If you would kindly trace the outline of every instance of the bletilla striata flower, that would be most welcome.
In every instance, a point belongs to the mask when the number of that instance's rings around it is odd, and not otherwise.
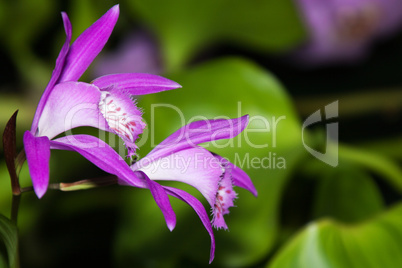
[[[210,263],[213,259],[215,250],[215,240],[212,227],[227,229],[223,216],[229,213],[229,208],[233,206],[233,202],[237,195],[232,186],[237,186],[246,189],[256,196],[257,192],[248,175],[242,170],[220,156],[211,153],[207,150],[199,146],[199,144],[216,140],[233,138],[242,132],[248,124],[248,115],[235,119],[224,119],[197,121],[189,124],[176,131],[151,151],[148,155],[137,162],[130,167],[111,147],[102,141],[98,141],[100,146],[89,146],[84,150],[80,145],[93,143],[97,138],[87,135],[76,135],[74,139],[69,139],[68,136],[59,138],[51,142],[54,149],[69,150],[75,151],[81,154],[101,169],[118,177],[119,184],[149,189],[164,216],[169,229],[174,230],[176,223],[176,217],[169,200],[168,195],[174,196],[190,205],[198,215],[209,234],[211,239]],[[208,202],[212,210],[212,224],[204,207],[200,201],[188,193],[180,189],[161,185],[155,180],[170,180],[183,182],[195,187],[201,192]]]
[[[66,34],[66,40],[59,54],[50,80],[39,102],[30,131],[26,131],[24,135],[24,147],[35,192],[40,199],[47,190],[49,179],[49,166],[50,150],[53,146],[52,139],[58,135],[73,128],[84,126],[94,127],[117,134],[124,142],[128,151],[128,156],[134,155],[136,148],[135,141],[143,131],[145,124],[142,120],[142,114],[131,98],[132,95],[143,95],[181,87],[176,82],[155,75],[134,73],[126,73],[106,75],[98,78],[90,83],[78,82],[78,80],[105,45],[117,21],[119,14],[119,8],[117,4],[80,35],[74,43],[70,46],[72,31],[71,24],[66,13],[62,13],[63,22]]]
[[[213,154],[198,144],[217,140],[233,138],[243,131],[248,123],[248,115],[240,118],[228,120],[224,119],[196,121],[182,127],[157,146],[146,156],[131,166],[138,177],[147,179],[149,185],[157,183],[153,181],[177,181],[186,183],[198,189],[208,202],[212,212],[212,225],[216,228],[228,229],[223,216],[229,213],[229,208],[234,206],[233,200],[238,196],[232,187],[237,186],[248,190],[256,196],[257,192],[248,175],[242,170],[219,155]],[[215,244],[212,229],[207,215],[201,203],[191,195],[179,189],[161,186],[167,193],[180,199],[191,205],[198,214],[205,227],[210,234],[212,243],[211,249],[210,262],[213,260]],[[169,200],[161,200],[158,204],[164,213],[169,229],[174,229],[175,219],[171,210]],[[153,194],[156,200],[161,194],[157,192]]]

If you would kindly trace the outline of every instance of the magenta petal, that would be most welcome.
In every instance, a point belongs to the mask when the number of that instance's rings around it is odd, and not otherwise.
[[[40,136],[47,136],[51,139],[59,134],[79,126],[90,126],[104,130],[108,130],[107,123],[106,121],[99,111],[99,105],[101,98],[101,93],[97,87],[93,85],[81,82],[64,82],[56,85],[49,96],[44,108],[38,124]]]
[[[154,181],[150,180],[148,176],[143,172],[139,171],[141,177],[143,177],[146,181],[148,185],[148,188],[153,196],[155,200],[155,201],[161,210],[165,218],[168,227],[171,232],[175,228],[176,222],[176,217],[174,212],[172,208],[167,194],[163,187],[161,185]]]
[[[232,177],[233,183],[234,185],[245,189],[249,191],[255,196],[257,197],[258,194],[257,191],[250,178],[243,170],[231,163],[227,164],[231,167],[232,173]]]
[[[217,191],[223,170],[219,160],[217,160],[207,149],[200,147],[196,147],[180,151],[150,163],[148,157],[143,158],[131,166],[132,169],[141,171],[147,174],[150,179],[155,180],[176,181],[183,182],[192,186],[199,190],[207,200],[211,207],[214,207]]]
[[[232,179],[234,185],[245,189],[249,191],[255,196],[257,196],[257,191],[250,178],[242,169],[236,166],[224,158],[216,154],[213,155],[225,164],[227,169],[229,169],[231,173]]]
[[[216,140],[234,138],[244,130],[248,123],[248,114],[239,118],[231,119],[202,120],[193,122],[179,129],[163,141],[148,154],[148,158],[150,158],[154,161],[162,157],[164,157],[175,152],[193,147],[199,144]]]
[[[119,74],[115,74],[107,75],[95,79],[92,83],[97,86],[102,90],[113,89],[120,89],[124,90],[131,95],[142,95],[160,92],[162,91],[174,89],[182,87],[178,83],[162,77],[156,75],[139,73],[123,73]]]
[[[67,56],[65,66],[62,74],[58,82],[71,81],[77,81],[82,75],[95,58],[103,48],[110,36],[119,16],[119,6],[115,5],[106,13],[79,36],[73,44]]]
[[[129,185],[140,188],[147,188],[147,186],[142,179],[138,178],[121,156],[116,153],[110,146],[98,138],[88,135],[70,135],[50,141],[51,148],[54,149],[76,151],[98,167],[108,173],[115,175],[120,179],[124,181]]]
[[[198,215],[209,234],[211,238],[211,245],[210,258],[209,263],[213,262],[215,251],[215,240],[212,227],[207,213],[204,207],[200,201],[193,196],[182,190],[170,187],[163,187],[167,192],[168,194],[177,198],[185,202],[191,206]]]
[[[49,170],[50,148],[49,139],[46,137],[35,137],[30,131],[26,131],[23,138],[24,146],[26,157],[28,164],[29,171],[32,181],[34,190],[39,199],[45,194],[48,187],[49,179]]]
[[[36,111],[35,114],[32,125],[31,130],[32,133],[36,133],[38,126],[39,119],[42,113],[44,107],[47,101],[48,97],[55,85],[63,69],[64,64],[66,56],[69,50],[69,46],[71,41],[72,31],[71,24],[68,17],[66,13],[62,12],[62,17],[66,34],[66,39],[64,44],[56,60],[55,69],[53,70],[51,78],[41,98]]]

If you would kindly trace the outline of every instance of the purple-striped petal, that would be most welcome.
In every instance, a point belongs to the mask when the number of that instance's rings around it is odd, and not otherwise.
[[[239,118],[231,119],[202,120],[193,122],[179,129],[163,141],[148,154],[148,158],[152,159],[153,162],[160,158],[179,151],[194,147],[199,144],[216,140],[234,138],[244,130],[248,123],[248,114]]]
[[[199,190],[207,200],[212,208],[214,207],[216,196],[218,190],[219,182],[224,171],[219,161],[207,150],[201,147],[198,147],[180,151],[165,157],[159,159],[155,161],[149,161],[147,157],[143,158],[134,164],[131,168],[134,170],[138,170],[143,172],[152,180],[157,180],[178,181],[183,182],[192,186]]]
[[[231,173],[232,179],[234,185],[245,189],[249,191],[255,196],[257,197],[257,191],[250,178],[242,169],[236,166],[230,162],[226,159],[216,154],[213,155],[222,162],[226,167],[226,169],[229,169]]]
[[[42,113],[44,107],[52,90],[56,83],[63,69],[64,64],[66,56],[69,50],[69,46],[71,41],[72,31],[71,24],[68,17],[66,13],[62,12],[62,17],[66,34],[66,39],[64,44],[56,60],[55,69],[53,70],[51,78],[40,100],[36,111],[34,117],[31,129],[32,133],[36,134],[38,126],[39,119]]]
[[[120,74],[115,74],[107,75],[97,78],[92,83],[97,86],[102,90],[115,89],[119,89],[123,90],[127,92],[131,95],[142,95],[160,92],[162,91],[174,89],[182,87],[178,83],[162,77],[156,75],[139,73],[122,73]]]
[[[215,240],[212,227],[207,213],[204,207],[200,201],[193,196],[182,190],[170,187],[163,187],[167,192],[168,194],[177,198],[185,202],[191,206],[197,214],[201,220],[204,226],[209,234],[211,239],[211,243],[210,258],[209,263],[213,263],[212,262],[214,258],[215,250]]]
[[[65,66],[62,74],[60,77],[59,82],[70,81],[76,81],[79,79],[102,49],[108,40],[111,34],[119,16],[119,5],[115,5],[99,19],[81,34],[73,44],[67,56]]]
[[[121,156],[116,153],[110,146],[101,140],[95,137],[87,135],[70,135],[50,141],[50,145],[52,149],[76,151],[98,167],[108,173],[115,175],[120,179],[124,181],[129,185],[140,188],[147,188],[147,184],[135,174]]]
[[[30,131],[26,131],[23,138],[24,146],[26,157],[28,164],[29,171],[32,181],[34,190],[39,199],[45,194],[48,187],[49,181],[49,170],[50,148],[49,139],[46,137],[35,137]]]
[[[161,210],[165,218],[168,227],[171,232],[175,228],[176,222],[176,217],[174,212],[171,206],[168,196],[166,192],[162,186],[156,182],[151,180],[144,172],[139,171],[139,176],[145,179],[147,183],[148,187],[148,188],[153,196],[158,206]]]
[[[64,82],[66,83],[57,84],[49,96],[43,110],[42,115],[39,121],[39,136],[47,136],[51,139],[59,134],[79,126],[90,126],[104,130],[107,130],[107,123],[99,111],[99,105],[101,98],[101,93],[97,87],[93,85],[81,82]]]

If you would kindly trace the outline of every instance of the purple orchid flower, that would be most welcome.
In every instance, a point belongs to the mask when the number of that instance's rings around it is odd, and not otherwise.
[[[301,59],[305,62],[313,65],[328,62],[351,62],[361,58],[366,55],[374,39],[385,37],[395,32],[401,28],[402,24],[402,6],[399,0],[330,0],[326,1],[318,0],[296,0],[310,35],[310,41],[297,53],[297,57]]]
[[[94,127],[117,134],[124,142],[128,151],[128,156],[135,154],[136,147],[135,141],[143,131],[145,124],[142,120],[141,112],[132,101],[131,96],[148,94],[177,88],[181,86],[170,80],[152,74],[125,73],[106,75],[96,79],[89,84],[77,81],[102,49],[106,43],[117,21],[119,14],[119,8],[117,4],[80,35],[74,43],[70,46],[72,31],[71,24],[66,13],[62,13],[63,22],[66,34],[66,40],[59,54],[50,80],[39,102],[30,131],[26,131],[24,135],[24,147],[35,192],[40,199],[45,194],[49,181],[49,166],[50,150],[53,145],[52,139],[58,135],[75,127],[84,126]],[[91,146],[95,146],[99,139],[95,139]],[[74,144],[83,148],[81,144]],[[76,138],[71,134],[70,138]]]
[[[217,229],[221,228],[228,229],[223,216],[229,213],[229,208],[234,206],[233,202],[237,195],[232,186],[238,186],[248,190],[257,197],[257,192],[248,175],[242,170],[222,157],[210,152],[197,144],[216,140],[233,138],[243,131],[248,123],[248,115],[237,119],[227,120],[223,119],[199,121],[191,123],[181,128],[171,135],[151,151],[148,155],[132,165],[131,169],[135,171],[139,177],[145,178],[148,183],[157,184],[153,181],[177,181],[186,183],[198,189],[208,202],[212,210],[212,225]],[[167,193],[188,203],[197,212],[205,227],[210,234],[212,244],[211,248],[210,263],[213,259],[215,247],[213,234],[210,222],[201,203],[191,195],[179,189],[161,186]],[[168,200],[159,204],[164,213],[167,224],[170,229],[176,224]]]
[[[213,259],[215,251],[215,241],[212,227],[228,229],[223,216],[229,213],[229,208],[233,206],[233,202],[237,195],[233,189],[233,185],[246,189],[257,197],[257,192],[248,175],[242,170],[222,157],[211,153],[197,144],[199,144],[216,140],[233,138],[243,131],[248,123],[248,115],[243,117],[229,120],[224,119],[197,121],[189,124],[176,131],[151,151],[148,155],[137,162],[130,167],[110,146],[94,137],[86,135],[75,135],[74,140],[66,136],[51,141],[52,149],[71,150],[81,154],[101,169],[118,177],[119,184],[149,189],[165,218],[168,228],[172,231],[176,224],[176,217],[169,201],[168,195],[174,196],[190,205],[197,213],[211,238],[210,263]],[[184,182],[198,189],[207,200],[212,209],[212,224],[204,207],[200,201],[193,196],[180,189],[160,185],[156,180],[170,180]],[[92,143],[97,141],[100,146],[88,146],[85,150],[79,145]]]

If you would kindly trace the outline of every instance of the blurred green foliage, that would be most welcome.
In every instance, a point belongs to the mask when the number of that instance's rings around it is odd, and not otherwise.
[[[170,234],[163,218],[149,191],[124,187],[114,187],[71,193],[50,191],[40,201],[31,193],[23,194],[18,225],[22,266],[41,267],[101,266],[107,267],[400,267],[402,246],[401,211],[402,172],[401,167],[401,133],[396,131],[388,135],[368,136],[361,142],[349,144],[341,139],[339,147],[339,165],[333,168],[312,157],[303,147],[301,125],[306,113],[296,108],[302,106],[283,84],[292,84],[287,81],[281,81],[261,64],[255,64],[269,54],[277,56],[286,53],[306,40],[306,31],[292,0],[250,1],[195,1],[127,0],[120,2],[121,16],[107,49],[112,49],[129,31],[140,28],[150,31],[158,41],[167,77],[183,85],[181,89],[141,97],[138,101],[149,127],[139,140],[139,155],[143,157],[157,144],[178,128],[191,120],[222,117],[236,117],[246,114],[252,119],[247,130],[232,142],[224,141],[204,146],[242,166],[254,182],[259,194],[256,199],[246,191],[238,188],[239,197],[227,218],[229,232],[215,230],[217,247],[215,261],[208,266],[209,237],[194,211],[181,201],[171,199],[178,221],[176,229]],[[1,59],[0,94],[0,126],[1,130],[15,109],[20,109],[17,132],[18,148],[22,148],[22,134],[30,125],[37,102],[50,77],[54,62],[64,38],[60,11],[67,11],[72,21],[74,38],[117,1],[95,0],[50,1],[0,0],[0,55]],[[51,152],[51,182],[67,182],[104,175],[75,152]],[[0,172],[0,214],[0,232],[4,245],[0,247],[0,268],[14,258],[16,229],[5,217],[10,214],[11,188],[2,154]],[[326,147],[323,123],[320,130],[308,129],[304,134],[308,145],[319,151]],[[206,51],[215,49],[223,44],[230,44],[245,53],[231,57],[205,56]],[[19,178],[23,187],[32,185],[25,165]],[[202,196],[193,189],[177,182],[169,184],[183,188],[202,200]],[[249,165],[252,159],[265,159],[266,168]],[[122,145],[112,135],[105,136],[119,150]],[[80,129],[75,131],[100,135],[94,129]],[[359,96],[351,102],[357,107],[361,104]],[[314,97],[305,92],[297,92],[297,96]],[[324,107],[310,106],[309,113]],[[351,135],[350,131],[340,124],[340,129]],[[361,119],[352,117],[352,126]],[[401,125],[398,117],[393,126]],[[341,98],[336,90],[332,96]],[[387,99],[381,99],[387,109]],[[353,107],[347,112],[353,115]],[[314,75],[322,74],[319,69]]]
[[[1,267],[5,267],[9,266],[11,267],[15,267],[17,261],[17,255],[18,233],[17,228],[14,223],[7,218],[0,214],[0,240],[4,244],[7,253],[1,252],[0,257],[0,263]],[[7,255],[8,259],[4,257]]]
[[[292,0],[279,0],[263,1],[259,0],[243,1],[237,1],[223,0],[219,1],[207,0],[201,2],[184,0],[173,1],[149,0],[141,1],[127,1],[133,12],[143,18],[144,22],[154,29],[161,43],[165,64],[169,70],[180,68],[195,56],[194,54],[214,43],[225,41],[263,51],[283,51],[296,46],[305,38],[304,29]]]
[[[329,220],[321,220],[310,224],[299,233],[287,246],[283,248],[272,262],[267,267],[374,267],[399,267],[402,262],[400,251],[402,244],[402,237],[401,220],[402,206],[399,204],[380,216],[374,217],[369,221],[351,225],[347,224],[343,224]]]

